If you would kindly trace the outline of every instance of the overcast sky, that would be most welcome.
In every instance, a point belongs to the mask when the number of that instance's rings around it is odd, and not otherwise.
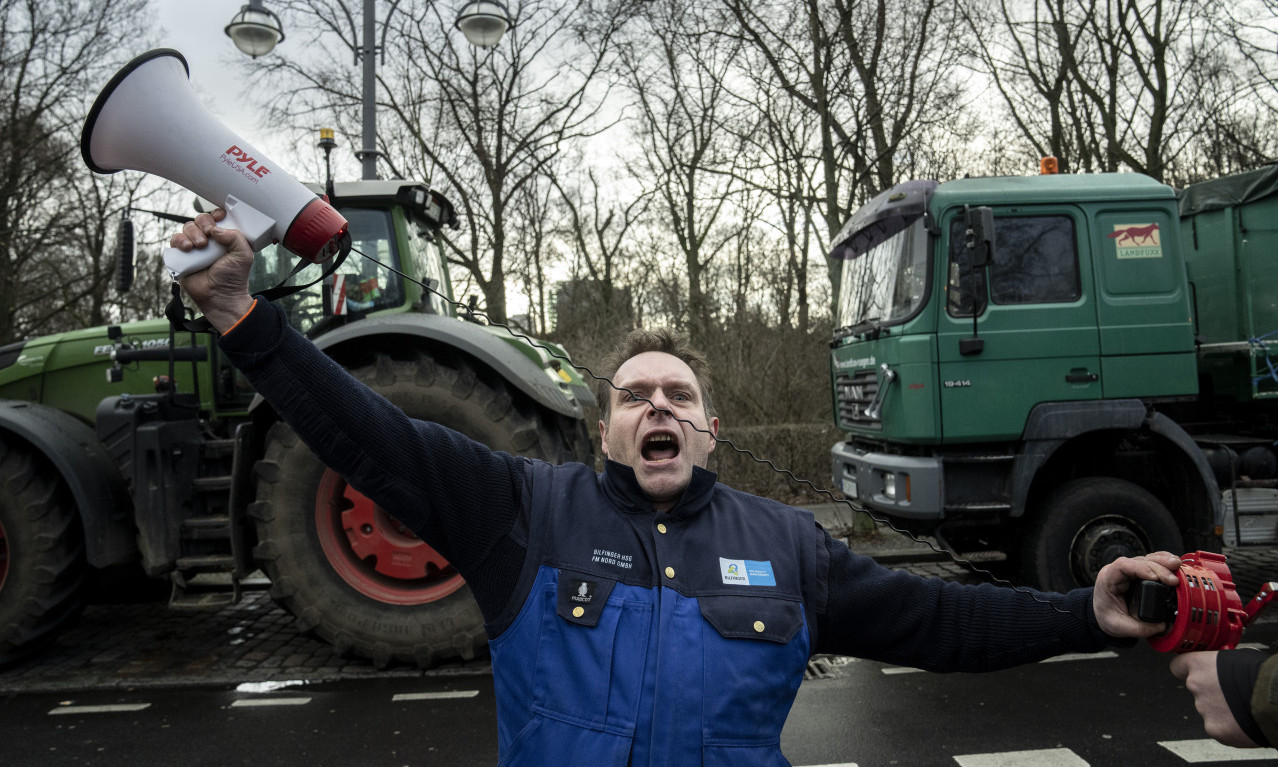
[[[203,104],[239,135],[277,160],[283,160],[288,150],[283,141],[273,144],[270,133],[258,119],[247,98],[250,88],[238,80],[235,63],[242,55],[223,31],[225,27],[245,3],[241,0],[153,0],[153,7],[157,10],[159,27],[158,46],[180,51],[188,62],[191,83]],[[288,30],[285,26],[286,46]]]

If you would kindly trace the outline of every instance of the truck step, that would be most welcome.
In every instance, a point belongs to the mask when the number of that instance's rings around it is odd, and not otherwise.
[[[227,555],[203,555],[199,556],[186,556],[176,559],[176,566],[178,570],[185,573],[200,572],[230,572],[234,570],[235,560],[233,556]]]
[[[228,457],[234,454],[235,448],[235,439],[230,438],[226,439],[207,439],[203,444],[203,450],[206,458],[211,458]]]
[[[182,537],[187,540],[204,539],[227,539],[230,534],[230,515],[213,515],[215,516],[197,517],[187,519],[182,522]]]
[[[235,604],[239,601],[237,594],[233,591],[183,592],[179,593],[176,589],[169,602],[169,608],[177,610],[194,610],[217,609]]]
[[[232,483],[232,477],[229,475],[217,475],[219,476],[202,477],[198,477],[193,480],[192,486],[197,492],[212,493],[224,493],[230,490]]]
[[[1278,490],[1270,487],[1239,487],[1235,490],[1225,490],[1220,497],[1225,514],[1224,525],[1224,543],[1231,547],[1263,546],[1278,543]],[[1237,498],[1237,510],[1233,507]]]

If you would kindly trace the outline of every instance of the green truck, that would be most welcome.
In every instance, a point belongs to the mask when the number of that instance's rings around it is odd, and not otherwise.
[[[1027,584],[1055,591],[1092,583],[1100,567],[1121,555],[1272,544],[1278,540],[1278,273],[1278,165],[1175,190],[1140,174],[1067,174],[906,182],[882,192],[855,213],[834,240],[829,262],[836,279],[836,320],[830,362],[835,419],[846,436],[831,449],[833,482],[848,498],[915,534],[932,536],[955,553],[1002,552]]]
[[[321,464],[219,353],[209,335],[171,332],[168,320],[160,319],[40,337],[0,348],[0,566],[0,665],[16,662],[47,643],[80,614],[91,585],[136,569],[168,586],[174,608],[218,607],[238,600],[246,587],[268,583],[271,596],[296,617],[296,624],[347,652],[368,657],[380,666],[471,657],[485,646],[482,617],[462,578],[447,561]],[[355,251],[331,277],[279,301],[293,324],[340,364],[409,413],[447,424],[495,448],[549,460],[594,462],[583,410],[594,398],[575,370],[556,359],[559,347],[537,348],[493,327],[459,319],[453,305],[411,281],[422,281],[444,296],[452,291],[440,241],[444,225],[457,226],[453,208],[443,196],[413,181],[363,181],[328,185],[331,202],[349,221]],[[272,287],[288,275],[297,258],[272,244],[256,255],[254,290]],[[314,265],[294,280],[314,279]],[[377,424],[369,423],[369,439],[377,439]]]

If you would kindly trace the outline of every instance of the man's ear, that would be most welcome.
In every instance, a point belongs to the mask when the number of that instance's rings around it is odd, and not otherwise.
[[[707,430],[710,432],[711,436],[709,437],[710,441],[709,451],[713,451],[717,445],[717,441],[715,438],[717,436],[719,425],[719,419],[716,417],[712,417],[707,424]]]
[[[601,451],[606,459],[608,457],[607,434],[607,426],[604,420],[599,420],[598,425],[601,443]]]

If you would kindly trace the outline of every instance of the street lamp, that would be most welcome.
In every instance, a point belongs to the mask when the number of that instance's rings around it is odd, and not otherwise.
[[[493,47],[498,44],[509,26],[509,16],[503,4],[497,0],[471,0],[459,13],[455,25],[472,45],[483,48]]]
[[[376,33],[375,0],[363,0],[363,42],[356,54],[357,60],[362,58],[362,148],[355,153],[362,163],[362,180],[376,180],[376,163],[379,153],[376,148],[376,78],[375,73]],[[249,0],[225,30],[240,50],[255,58],[269,52],[284,36],[278,18],[263,7],[262,0]],[[505,7],[499,0],[471,0],[459,13],[455,25],[472,45],[485,48],[494,47],[501,39],[511,23]],[[259,41],[255,47],[247,47],[242,38]]]
[[[239,12],[225,28],[225,32],[232,40],[238,49],[253,58],[267,54],[285,37],[278,16],[264,7],[261,0],[249,0],[248,4],[243,6]]]

